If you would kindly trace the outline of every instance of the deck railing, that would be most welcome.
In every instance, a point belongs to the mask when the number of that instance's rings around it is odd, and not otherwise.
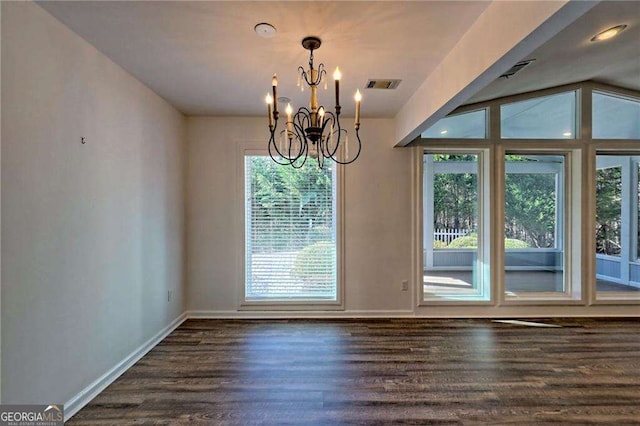
[[[434,229],[434,241],[440,241],[448,244],[455,239],[466,235],[471,231],[467,229]]]

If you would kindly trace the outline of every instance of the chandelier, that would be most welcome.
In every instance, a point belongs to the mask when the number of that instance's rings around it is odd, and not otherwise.
[[[309,67],[306,71],[302,66],[298,67],[298,85],[303,92],[305,83],[310,90],[309,108],[302,106],[294,113],[290,103],[285,107],[286,121],[280,130],[278,126],[279,116],[277,91],[278,81],[275,73],[272,79],[272,94],[268,93],[266,97],[270,135],[268,145],[269,156],[278,164],[301,168],[309,157],[315,158],[321,169],[326,159],[339,164],[350,164],[359,157],[361,149],[361,141],[359,136],[361,95],[358,89],[355,95],[355,116],[354,129],[356,146],[352,146],[350,156],[349,137],[347,130],[342,128],[339,118],[341,110],[340,99],[340,84],[341,74],[339,68],[335,69],[333,76],[335,83],[335,113],[318,103],[317,91],[323,80],[325,90],[327,88],[325,64],[320,63],[316,69],[314,65],[314,51],[320,47],[322,41],[316,37],[307,37],[302,40],[302,46],[309,51]]]

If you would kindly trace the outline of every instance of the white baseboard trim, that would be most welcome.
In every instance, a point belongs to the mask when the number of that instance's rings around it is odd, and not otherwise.
[[[488,308],[485,312],[469,311],[475,306],[444,306],[445,311],[439,310],[426,313],[424,309],[432,310],[434,306],[430,305],[420,306],[416,312],[404,310],[374,311],[347,311],[343,312],[297,311],[217,311],[201,310],[187,311],[187,319],[236,319],[240,320],[269,319],[365,319],[372,318],[392,319],[411,318],[418,320],[439,319],[478,319],[483,320],[525,318],[551,318],[555,317],[570,318],[587,318],[640,317],[636,303],[626,305],[615,305],[615,309],[630,307],[622,313],[609,309],[612,305],[604,303],[586,308],[589,312],[569,311],[565,305],[550,306],[551,310],[538,311],[539,306],[533,305],[529,306],[525,305],[503,306],[498,308],[481,306],[481,310]]]
[[[165,338],[179,326],[188,318],[186,311],[173,321],[167,326],[140,346],[112,368],[73,397],[64,404],[65,423],[67,421],[121,375],[139,360],[161,341]]]
[[[187,312],[187,317],[195,319],[338,319],[342,318],[346,319],[363,318],[400,318],[415,317],[415,313],[411,310],[373,310],[361,311],[357,310],[343,311],[238,311],[226,310],[222,311],[214,310],[192,310]]]

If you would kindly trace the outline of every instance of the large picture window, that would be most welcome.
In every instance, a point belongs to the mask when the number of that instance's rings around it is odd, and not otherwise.
[[[564,187],[565,157],[561,155],[530,155],[506,154],[505,159],[505,255],[505,290],[508,297],[525,293],[564,293],[566,288],[564,274]]]
[[[591,82],[583,82],[464,105],[422,131],[420,139],[411,142],[419,147],[414,156],[414,230],[423,233],[414,239],[414,275],[417,285],[418,309],[427,314],[449,311],[475,314],[484,310],[491,315],[500,312],[537,314],[537,306],[563,314],[560,305],[581,306],[575,313],[587,312],[591,305],[640,304],[640,95],[637,91]],[[443,306],[466,306],[457,311]],[[435,304],[437,311],[427,311]]]
[[[484,226],[483,205],[487,200],[488,192],[483,190],[482,168],[483,164],[483,152],[442,152],[440,153],[425,153],[423,159],[424,187],[424,231],[423,288],[424,300],[454,300],[481,301],[490,299],[488,257],[488,240]]]
[[[598,294],[640,292],[640,266],[638,248],[640,241],[639,223],[640,219],[640,168],[639,164],[640,156],[620,155],[596,155],[596,185],[595,189],[596,209],[596,227],[595,232],[596,246],[596,278]]]
[[[267,156],[245,155],[245,301],[274,301],[293,302],[336,301],[338,296],[336,234],[336,173],[334,165],[326,164],[321,170],[315,162],[310,161],[299,169],[277,165]]]

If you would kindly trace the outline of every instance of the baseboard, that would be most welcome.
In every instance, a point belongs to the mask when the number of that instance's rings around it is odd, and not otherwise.
[[[598,307],[595,313],[593,308],[587,308],[591,312],[575,312],[567,311],[565,306],[551,306],[551,308],[558,308],[558,311],[536,311],[531,313],[529,309],[522,310],[521,308],[540,308],[534,305],[530,306],[517,305],[512,308],[520,308],[515,311],[501,312],[493,310],[489,312],[470,312],[467,306],[461,306],[460,310],[454,311],[423,313],[424,305],[416,312],[405,310],[397,310],[326,312],[316,311],[238,311],[194,310],[186,312],[188,319],[321,319],[357,319],[378,318],[391,319],[402,318],[425,319],[483,319],[546,318],[618,318],[640,317],[640,313],[626,311],[622,313],[617,313],[607,309],[607,304],[602,304],[602,308]]]
[[[65,422],[67,421],[128,369],[144,356],[148,352],[184,322],[187,318],[186,311],[158,333],[144,343],[116,365],[65,403],[64,406]]]
[[[235,311],[227,310],[223,311],[211,310],[192,310],[187,312],[187,317],[195,319],[295,319],[299,318],[304,319],[338,319],[342,318],[346,319],[363,318],[400,318],[415,317],[415,313],[410,310],[372,310],[360,311],[356,310],[344,311]]]

